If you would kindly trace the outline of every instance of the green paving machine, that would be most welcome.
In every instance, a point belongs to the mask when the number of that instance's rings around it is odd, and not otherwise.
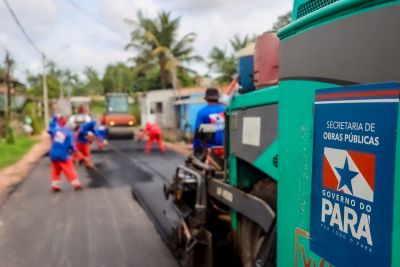
[[[400,1],[376,0],[294,0],[292,22],[277,33],[265,33],[256,40],[252,75],[254,89],[243,88],[232,99],[226,111],[225,168],[190,157],[177,170],[173,183],[165,188],[166,196],[173,195],[173,201],[182,218],[174,234],[173,247],[183,266],[302,266],[306,267],[351,266],[400,266],[400,190],[400,166],[397,158],[400,154],[399,121],[400,69]]]

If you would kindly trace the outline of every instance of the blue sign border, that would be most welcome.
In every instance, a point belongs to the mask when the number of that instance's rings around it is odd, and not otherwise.
[[[314,125],[313,179],[312,188],[310,237],[310,249],[336,266],[390,266],[391,258],[394,180],[395,154],[400,85],[399,83],[385,83],[381,84],[362,85],[339,87],[319,90],[316,94]],[[327,223],[321,223],[322,203],[322,190],[332,190],[322,187],[322,172],[324,152],[325,147],[348,151],[356,151],[375,155],[375,182],[374,199],[371,205],[371,211],[368,215],[370,219],[370,227],[373,244],[372,246],[365,246],[366,240],[354,238],[351,234],[341,232],[335,224],[332,226]],[[345,129],[327,129],[327,121],[357,122],[364,123],[374,123],[375,131],[371,134],[379,138],[379,145],[364,144],[357,142],[344,142],[338,138],[328,139],[323,137],[326,131],[335,134],[357,134],[357,131]],[[353,199],[359,203],[363,202],[356,197],[336,191],[335,193]],[[354,209],[359,214],[363,213],[360,209],[349,207]],[[338,203],[342,211],[346,204]],[[334,206],[335,200],[329,199]]]

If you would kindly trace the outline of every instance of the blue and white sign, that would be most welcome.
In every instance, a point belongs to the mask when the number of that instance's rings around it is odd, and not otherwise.
[[[396,138],[400,87],[399,83],[380,84],[351,86],[320,90],[316,93],[315,104],[313,178],[311,212],[310,249],[336,266],[390,266],[391,262],[392,226]]]

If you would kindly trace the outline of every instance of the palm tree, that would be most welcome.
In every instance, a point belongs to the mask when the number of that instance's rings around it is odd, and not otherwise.
[[[288,11],[288,12],[278,17],[276,21],[273,25],[272,31],[277,31],[279,30],[290,23],[291,21],[292,11]]]
[[[251,37],[247,35],[245,35],[242,39],[240,35],[236,34],[235,34],[232,39],[229,40],[229,42],[234,52],[236,52],[245,47],[251,42],[254,42],[255,38],[255,36]]]
[[[194,73],[182,64],[193,61],[200,61],[203,59],[199,56],[193,55],[194,50],[192,45],[196,38],[196,34],[192,32],[185,35],[178,41],[178,31],[180,23],[180,17],[172,18],[170,12],[160,12],[155,19],[144,17],[142,13],[138,11],[138,21],[129,21],[137,28],[131,34],[131,41],[127,44],[126,49],[135,48],[138,55],[130,59],[135,63],[135,72],[142,74],[146,74],[154,69],[156,64],[159,69],[161,85],[165,88],[173,83],[173,74],[181,72],[189,72]]]
[[[217,47],[213,47],[211,51],[209,56],[211,60],[209,64],[209,68],[217,73],[218,75],[215,80],[220,84],[228,83],[228,82],[232,80],[232,76],[237,72],[236,70],[236,66],[235,59],[234,55],[227,55],[227,54],[226,50],[223,50]]]
[[[236,34],[233,38],[229,40],[230,46],[230,53],[228,53],[227,49],[221,49],[217,47],[213,47],[209,55],[210,61],[208,65],[211,71],[215,72],[218,76],[216,77],[216,81],[220,84],[229,83],[237,72],[237,66],[236,53],[241,49],[247,46],[249,43],[254,41],[255,37],[250,37],[246,35],[242,38]]]

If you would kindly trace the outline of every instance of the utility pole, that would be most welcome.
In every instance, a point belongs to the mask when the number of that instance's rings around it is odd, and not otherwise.
[[[6,122],[8,124],[10,124],[11,120],[11,96],[12,84],[10,74],[11,70],[10,57],[8,50],[6,53],[6,57],[5,61],[6,65],[6,70],[5,77],[7,89],[7,97]]]
[[[173,89],[176,90],[178,89],[178,85],[177,72],[177,67],[174,61],[171,71],[172,81],[172,83]]]
[[[13,82],[12,83],[11,75],[13,62],[8,51],[6,53],[5,63],[6,67],[6,72],[5,77],[7,89],[7,107],[5,124],[6,136],[7,143],[12,144],[15,142],[12,129],[11,126],[11,111],[12,113],[11,104],[11,94]]]
[[[173,90],[176,98],[180,97],[179,88],[180,87],[179,84],[177,73],[177,69],[179,65],[179,61],[174,57],[172,53],[171,52],[169,56],[172,63],[171,72],[170,72],[172,84]]]
[[[59,99],[64,99],[64,85],[61,77],[60,80],[60,90]]]
[[[44,53],[42,53],[42,62],[43,66],[42,75],[42,85],[43,99],[43,103],[44,121],[44,126],[45,128],[48,127],[49,123],[49,119],[48,102],[48,91],[46,73],[46,69],[45,71],[46,65],[46,58]]]

